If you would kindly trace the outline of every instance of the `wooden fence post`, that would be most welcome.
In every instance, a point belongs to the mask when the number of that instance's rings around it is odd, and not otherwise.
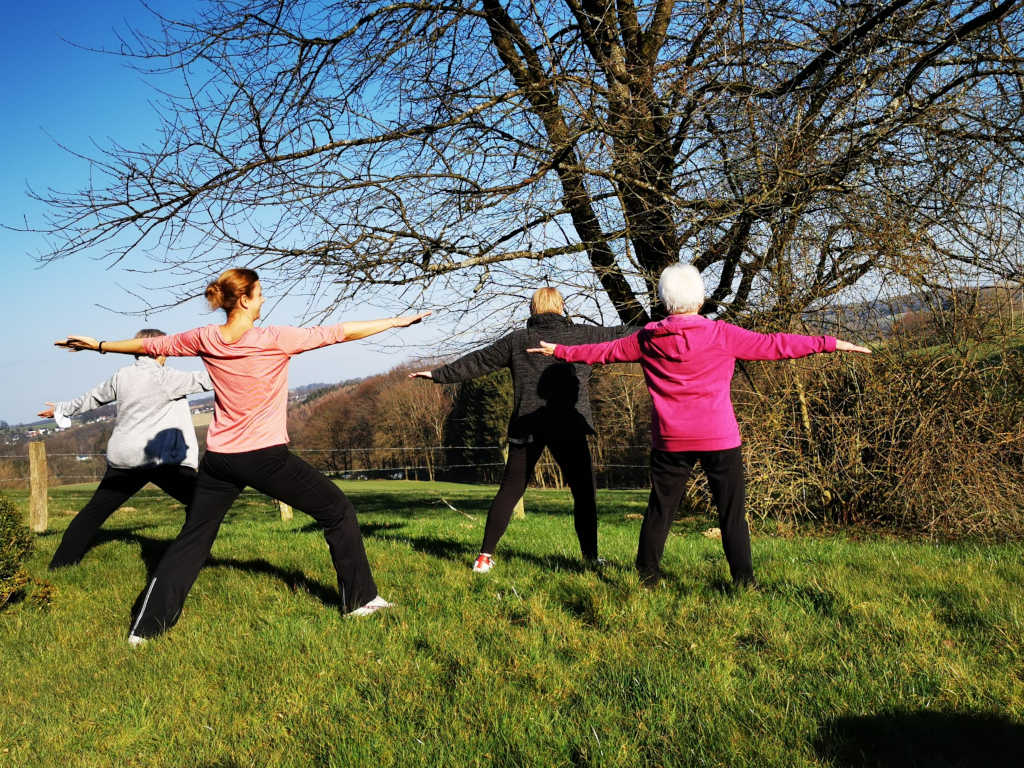
[[[45,443],[41,442],[31,442],[29,446],[30,472],[30,529],[37,534],[47,531],[48,522],[47,481],[48,474]]]
[[[284,521],[289,521],[293,519],[293,512],[292,507],[284,502],[279,500],[278,503],[279,504],[281,520]]]
[[[525,519],[526,516],[524,502],[522,497],[520,497],[515,506],[513,512],[513,519]],[[505,462],[507,465],[509,454],[508,443],[504,443],[502,446],[502,454]]]

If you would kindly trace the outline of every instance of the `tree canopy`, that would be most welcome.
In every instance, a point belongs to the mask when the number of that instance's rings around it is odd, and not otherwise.
[[[109,146],[92,158],[93,172],[83,190],[38,193],[49,205],[47,261],[101,248],[111,261],[147,252],[181,274],[198,275],[181,289],[187,294],[230,257],[308,287],[328,309],[371,287],[412,303],[443,301],[450,306],[521,292],[542,277],[614,309],[626,323],[657,315],[654,288],[659,270],[678,259],[692,261],[710,276],[708,310],[732,317],[750,309],[789,316],[813,308],[869,274],[921,275],[938,264],[1018,281],[1024,84],[1022,0],[819,0],[478,0],[344,0],[209,0],[193,20],[160,19],[160,32],[125,34],[119,50],[144,71],[181,73],[183,86],[165,95],[162,134],[144,147]]]

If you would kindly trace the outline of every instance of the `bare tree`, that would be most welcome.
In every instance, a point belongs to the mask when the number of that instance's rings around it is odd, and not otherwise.
[[[114,261],[145,252],[165,267],[188,296],[226,257],[266,269],[329,309],[369,286],[399,301],[470,305],[517,294],[544,274],[631,323],[657,314],[652,284],[662,267],[682,257],[709,271],[714,284],[706,310],[733,317],[752,308],[784,319],[814,307],[870,274],[921,274],[936,260],[1020,281],[1019,194],[1024,101],[1022,0],[720,0],[396,0],[210,0],[194,21],[162,20],[158,34],[126,34],[118,49],[145,71],[180,73],[184,84],[164,99],[162,135],[152,146],[110,146],[93,158],[90,185],[78,192],[40,191],[52,214],[40,229],[52,237],[46,261],[100,248]]]
[[[376,419],[377,439],[383,446],[391,448],[407,447],[405,460],[415,462],[421,455],[430,481],[435,480],[435,464],[443,446],[444,428],[447,417],[452,408],[452,401],[444,386],[429,386],[407,379],[408,367],[395,370],[385,379],[378,397]]]

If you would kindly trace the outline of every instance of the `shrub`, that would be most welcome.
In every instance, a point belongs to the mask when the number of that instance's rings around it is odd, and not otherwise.
[[[21,521],[21,515],[6,497],[0,495],[0,610],[13,598],[24,590],[30,579],[23,566],[24,561],[32,547],[32,539],[30,531]]]
[[[748,508],[752,515],[782,519],[881,525],[945,539],[968,536],[1021,538],[1024,532],[1024,388],[1020,377],[1022,350],[1011,347],[982,354],[965,354],[949,346],[909,352],[892,343],[881,346],[872,358],[813,358],[789,365],[767,364],[753,376],[754,386],[737,386],[734,395],[743,426],[749,479]]]

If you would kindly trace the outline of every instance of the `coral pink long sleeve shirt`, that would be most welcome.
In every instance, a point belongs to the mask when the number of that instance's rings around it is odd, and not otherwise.
[[[288,384],[287,367],[291,356],[309,350],[344,341],[344,325],[303,328],[284,326],[255,327],[247,331],[234,343],[226,343],[220,335],[219,326],[210,325],[173,335],[143,339],[146,353],[155,356],[200,356],[213,382],[215,397],[214,417],[207,435],[207,449],[214,452],[239,453],[288,443],[286,424]]]
[[[663,320],[651,323],[638,333],[610,342],[573,346],[556,345],[555,357],[571,362],[594,364],[640,361],[652,400],[652,443],[655,448],[673,452],[723,450],[740,446],[741,439],[731,400],[730,386],[736,360],[773,360],[803,357],[814,353],[835,351],[836,339],[829,336],[808,336],[782,333],[760,334],[724,322],[710,320],[698,315],[673,315]]]

